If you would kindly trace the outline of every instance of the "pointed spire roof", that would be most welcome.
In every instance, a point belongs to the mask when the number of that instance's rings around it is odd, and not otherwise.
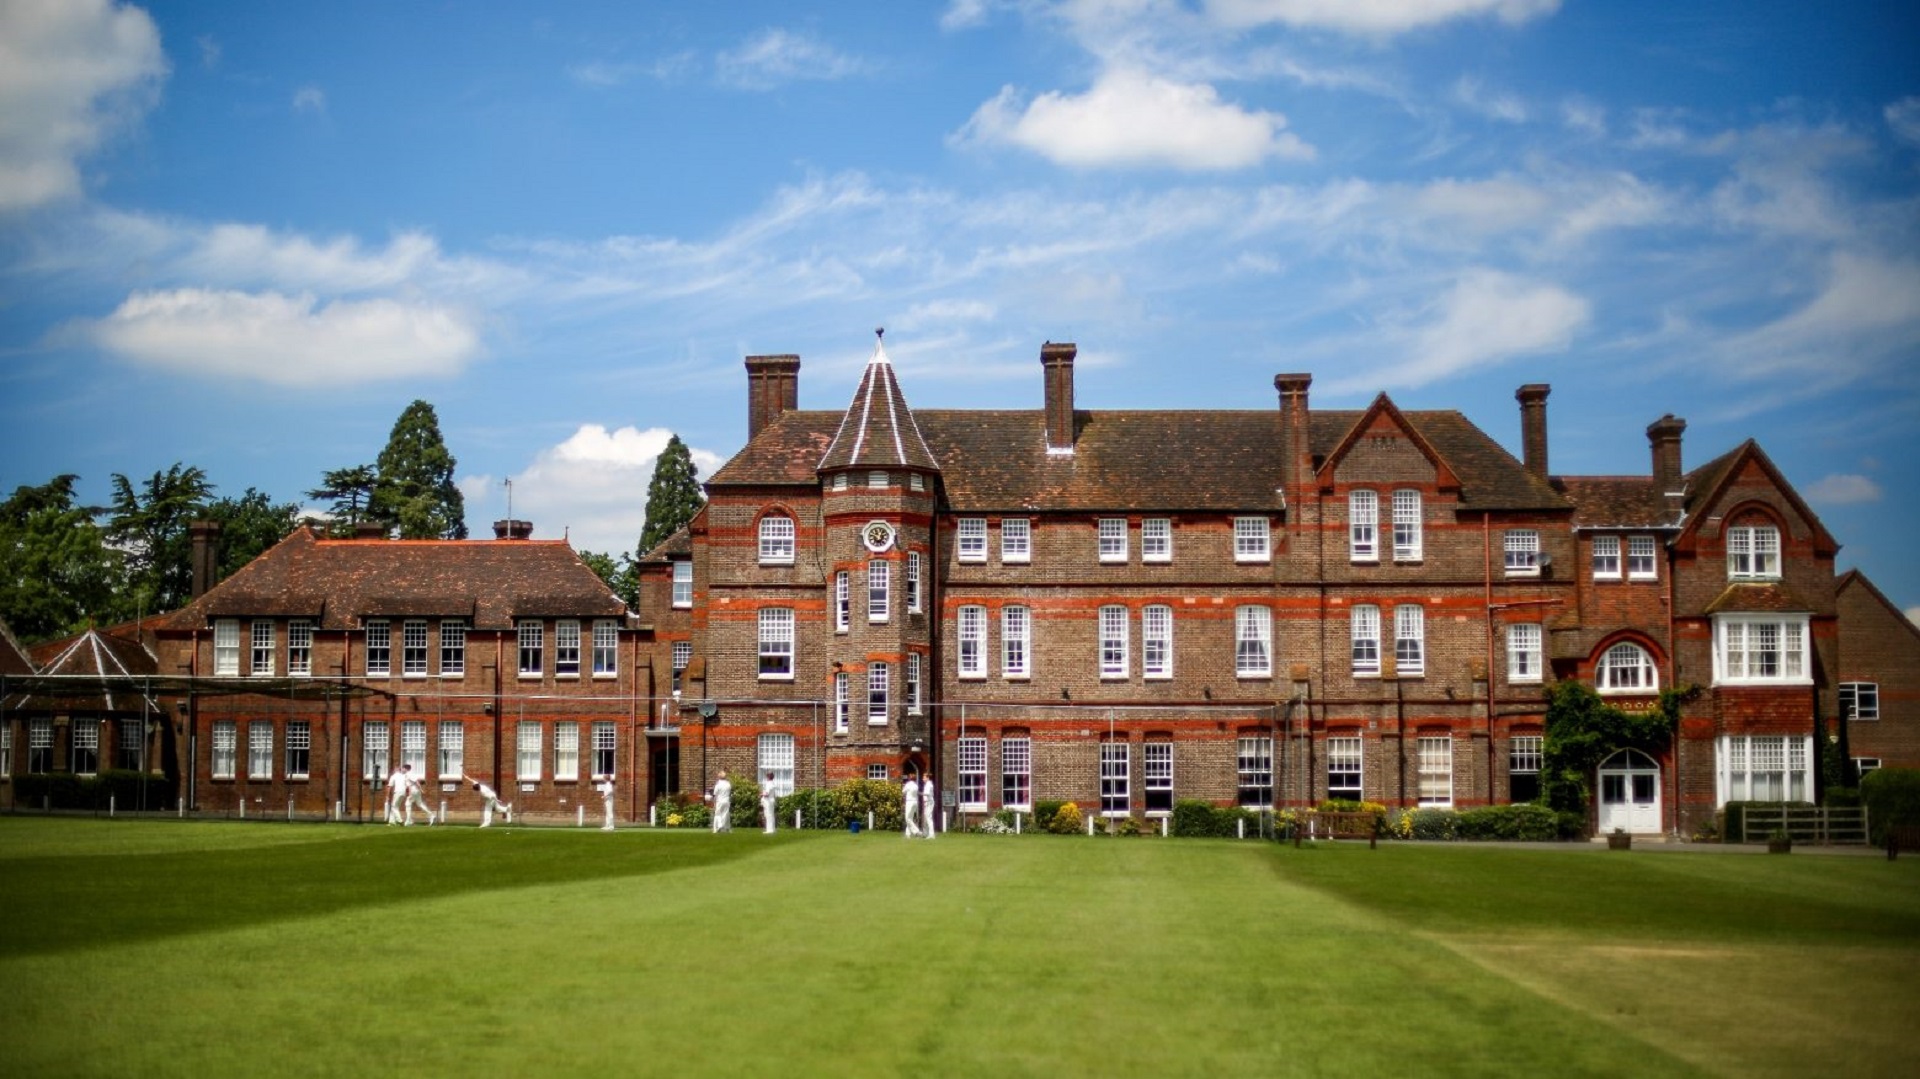
[[[939,463],[930,450],[901,391],[883,344],[884,329],[876,330],[876,344],[861,381],[831,443],[817,466],[818,471],[858,468],[907,467],[939,472]]]

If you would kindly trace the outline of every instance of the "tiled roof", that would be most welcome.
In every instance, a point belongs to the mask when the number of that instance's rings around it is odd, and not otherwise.
[[[1570,503],[1544,479],[1528,471],[1520,461],[1456,410],[1408,411],[1401,414],[1454,471],[1461,483],[1460,503],[1473,509],[1566,510]],[[1315,410],[1310,415],[1310,435],[1316,464],[1331,453],[1367,413],[1360,410]]]
[[[94,629],[64,642],[41,663],[41,675],[82,678],[105,676],[96,695],[77,695],[71,692],[61,693],[62,706],[83,710],[130,710],[142,707],[142,698],[137,689],[128,689],[122,678],[159,674],[157,660],[139,640]]]
[[[1667,528],[1679,525],[1678,515],[1652,477],[1561,476],[1555,478],[1556,485],[1575,506],[1574,523],[1577,528]]]
[[[693,551],[690,528],[684,525],[657,544],[653,549],[642,553],[639,562],[661,562],[670,560],[674,556],[679,555],[690,556]]]
[[[1787,612],[1796,613],[1811,612],[1816,609],[1782,582],[1736,582],[1730,584],[1704,611],[1709,615],[1724,612]]]
[[[907,467],[932,470],[939,467],[909,409],[881,340],[876,340],[875,348],[853,398],[833,438],[817,466],[820,471],[849,468]]]
[[[354,628],[362,615],[469,617],[476,628],[506,628],[516,616],[618,617],[626,613],[625,605],[564,541],[320,540],[310,530],[300,529],[198,599],[166,618],[164,628],[181,631],[204,627],[217,615],[298,615],[312,618],[323,629]]]
[[[0,622],[0,674],[11,675],[31,674],[35,671],[25,650],[14,637],[10,628],[4,622]]]

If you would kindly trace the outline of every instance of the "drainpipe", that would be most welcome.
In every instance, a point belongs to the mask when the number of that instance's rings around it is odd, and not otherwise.
[[[1491,548],[1490,511],[1483,511],[1483,573],[1485,608],[1485,662],[1487,715],[1486,719],[1487,741],[1487,805],[1494,805],[1495,782],[1494,777],[1497,760],[1495,745],[1494,614],[1491,568]],[[1543,684],[1547,650],[1547,635],[1543,620],[1541,636]]]

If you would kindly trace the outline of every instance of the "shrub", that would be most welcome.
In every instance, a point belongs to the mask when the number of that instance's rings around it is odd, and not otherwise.
[[[1074,802],[1063,802],[1050,817],[1046,827],[1049,832],[1056,834],[1076,834],[1083,830],[1083,819],[1079,807]]]
[[[1487,806],[1459,812],[1455,820],[1455,836],[1461,839],[1515,841],[1550,841],[1559,837],[1556,816],[1548,807],[1534,803],[1523,803],[1511,805]]]
[[[1122,836],[1139,836],[1142,830],[1139,820],[1129,816],[1124,818],[1119,818],[1117,822],[1109,821],[1111,834]]]
[[[835,810],[842,815],[839,826],[844,827],[848,820],[859,819],[864,827],[870,812],[873,817],[873,828],[877,831],[899,831],[903,828],[902,794],[899,788],[884,780],[858,778],[845,781],[835,789]]]
[[[1036,800],[1033,804],[1033,818],[1032,822],[1035,830],[1051,830],[1052,820],[1057,813],[1066,803],[1060,800]]]
[[[1890,827],[1895,824],[1911,825],[1920,824],[1920,769],[1900,768],[1885,768],[1871,771],[1862,779],[1860,792],[1867,809],[1872,834],[1871,839],[1875,845],[1885,845]]]
[[[108,810],[110,802],[118,812],[136,811],[142,807],[142,784],[145,789],[145,808],[150,811],[173,808],[176,798],[174,782],[163,775],[124,770],[105,770],[95,775],[82,776],[66,773],[14,776],[15,804],[20,807],[38,809],[45,803],[56,809],[79,809]]]
[[[1221,808],[1204,801],[1186,800],[1175,802],[1168,834],[1186,837],[1235,838],[1238,833],[1238,822],[1244,820],[1257,824],[1258,814],[1252,811],[1231,807]]]

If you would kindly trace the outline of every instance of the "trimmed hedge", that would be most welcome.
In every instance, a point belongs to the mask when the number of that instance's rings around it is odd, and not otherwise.
[[[1258,815],[1238,807],[1218,807],[1207,802],[1195,800],[1183,800],[1175,803],[1169,825],[1169,834],[1173,836],[1194,837],[1233,838],[1238,835],[1238,822],[1244,819],[1254,823],[1258,821]]]
[[[1920,825],[1920,769],[1898,768],[1882,768],[1868,773],[1861,781],[1860,794],[1867,808],[1872,843],[1877,846],[1885,846],[1891,825]]]
[[[1456,837],[1465,840],[1525,841],[1551,841],[1561,838],[1557,813],[1545,806],[1534,803],[1478,807],[1457,813]]]
[[[16,808],[37,809],[48,802],[53,809],[106,810],[111,802],[118,811],[134,811],[140,808],[143,781],[145,786],[145,807],[150,811],[172,809],[176,802],[174,782],[162,775],[123,770],[106,770],[94,775],[81,776],[68,773],[33,774],[13,777]]]

